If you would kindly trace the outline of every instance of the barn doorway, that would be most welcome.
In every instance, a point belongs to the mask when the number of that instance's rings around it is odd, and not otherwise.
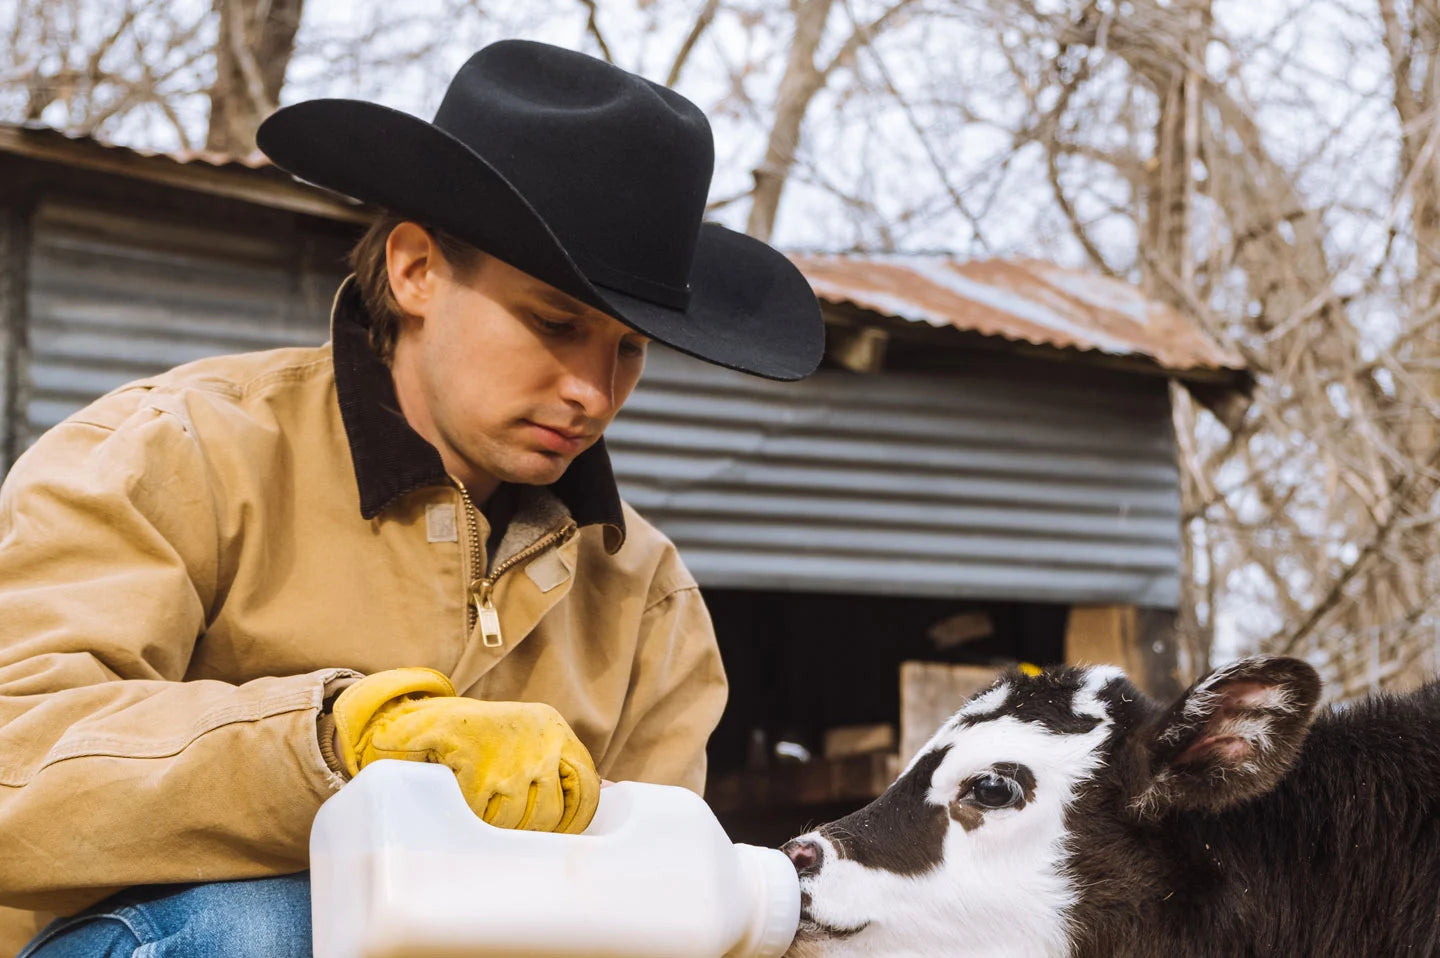
[[[920,661],[995,668],[1024,661],[1044,665],[1063,663],[1068,606],[1060,604],[970,601],[899,596],[848,595],[705,588],[703,593],[712,615],[731,687],[729,705],[709,745],[710,772],[707,796],[733,840],[775,846],[811,824],[848,813],[869,801],[892,778],[898,758],[902,663]]]

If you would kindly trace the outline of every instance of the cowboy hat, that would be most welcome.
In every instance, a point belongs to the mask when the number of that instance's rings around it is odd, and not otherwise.
[[[713,139],[700,108],[675,92],[595,58],[538,42],[507,40],[483,48],[468,60],[453,79],[432,123],[378,104],[346,99],[313,99],[277,110],[258,128],[257,144],[279,167],[314,184],[379,205],[453,235],[661,342],[711,363],[774,379],[795,380],[814,372],[822,354],[824,335],[817,299],[803,276],[783,255],[758,240],[702,220],[713,167]]]

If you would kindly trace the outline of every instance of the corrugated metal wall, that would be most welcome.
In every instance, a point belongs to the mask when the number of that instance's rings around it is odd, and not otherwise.
[[[1165,383],[1081,366],[982,355],[954,375],[821,373],[802,384],[773,384],[654,349],[643,381],[609,435],[625,496],[675,540],[702,584],[721,587],[1075,602],[1122,601],[1173,608],[1178,597],[1178,483]],[[153,217],[50,202],[39,209],[31,232],[28,343],[21,345],[19,448],[91,398],[127,381],[203,355],[323,341],[329,303],[339,275],[336,250],[298,251],[293,237],[158,221]]]
[[[894,373],[865,376],[826,370],[799,384],[771,383],[700,363],[669,351],[653,350],[640,386],[608,434],[626,498],[673,538],[701,584],[732,587],[1078,602],[1119,601],[1173,608],[1178,602],[1179,512],[1177,467],[1165,381],[1074,365],[977,354],[971,366],[943,376]]]
[[[12,458],[13,441],[11,417],[6,413],[12,404],[10,394],[17,378],[18,358],[16,347],[16,332],[24,326],[26,314],[26,278],[28,271],[27,240],[29,223],[24,211],[16,207],[0,204],[0,470],[4,469]]]
[[[31,231],[28,341],[25,345],[18,447],[24,449],[38,434],[104,392],[124,383],[203,356],[327,340],[330,298],[343,273],[336,259],[342,250],[306,251],[295,237],[219,229],[199,223],[170,222],[112,210],[48,202],[38,208]]]

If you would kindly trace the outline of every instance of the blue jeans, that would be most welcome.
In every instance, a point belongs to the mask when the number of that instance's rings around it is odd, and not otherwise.
[[[53,921],[16,958],[283,958],[311,958],[310,884],[308,872],[275,878],[187,885],[141,886],[126,890],[74,916]]]

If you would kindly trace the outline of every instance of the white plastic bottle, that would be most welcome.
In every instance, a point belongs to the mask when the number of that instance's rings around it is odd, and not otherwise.
[[[390,760],[374,762],[321,807],[311,832],[312,921],[315,958],[674,958],[774,958],[787,950],[797,928],[800,900],[797,875],[787,856],[777,850],[731,843],[705,802],[684,788],[623,782],[603,789],[596,817],[583,835],[562,835],[500,829],[487,825],[468,808],[451,771],[445,766]]]

